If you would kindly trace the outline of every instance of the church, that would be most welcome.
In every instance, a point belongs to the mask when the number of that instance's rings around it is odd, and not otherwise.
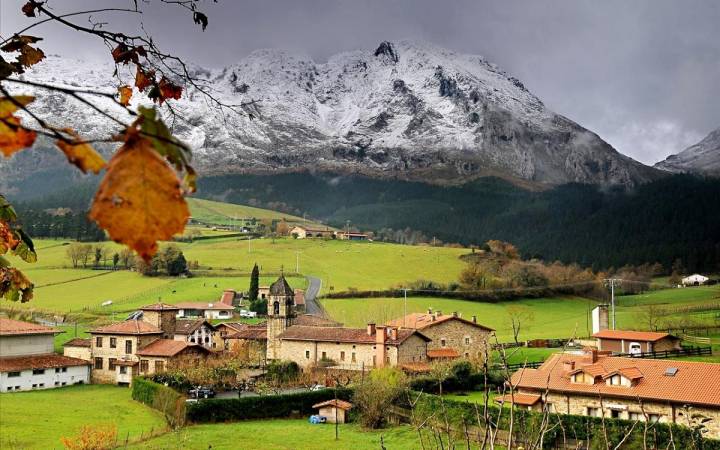
[[[283,275],[269,287],[267,311],[266,333],[255,333],[251,335],[243,331],[225,336],[226,340],[253,340],[256,345],[261,345],[265,340],[266,360],[288,360],[296,362],[301,368],[329,367],[346,370],[368,370],[376,367],[391,366],[415,370],[429,367],[427,354],[429,338],[416,329],[407,329],[389,325],[380,326],[370,322],[365,328],[347,328],[323,318],[306,314],[297,316],[294,298],[295,294]]]

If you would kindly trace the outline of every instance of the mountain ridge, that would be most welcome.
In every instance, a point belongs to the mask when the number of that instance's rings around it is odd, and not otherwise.
[[[226,103],[258,102],[245,108],[245,116],[216,111],[197,91],[190,89],[173,105],[179,115],[172,121],[175,133],[193,147],[197,167],[203,175],[313,170],[363,174],[374,177],[414,180],[439,184],[460,183],[484,176],[501,176],[533,183],[554,185],[570,182],[635,185],[657,178],[661,173],[619,153],[597,135],[549,109],[518,80],[480,56],[461,54],[426,43],[385,41],[373,51],[350,51],[331,56],[325,64],[273,49],[256,50],[238,62],[221,69],[192,68],[194,75],[207,79],[216,97]],[[64,79],[77,86],[114,89],[113,82],[102,67],[89,68],[51,57],[26,74],[27,79],[56,83]],[[31,107],[41,117],[51,120],[61,113],[82,133],[92,136],[114,128],[106,118],[93,116],[78,102],[52,94],[39,97]],[[18,165],[25,158],[31,168],[48,164],[41,160],[20,155]],[[13,163],[4,163],[10,173]]]
[[[705,175],[720,176],[720,127],[710,132],[704,139],[680,152],[670,156],[664,160],[657,163],[654,167],[670,172],[677,173],[682,173],[687,172]]]

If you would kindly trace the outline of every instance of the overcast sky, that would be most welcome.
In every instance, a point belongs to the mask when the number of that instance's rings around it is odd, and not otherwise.
[[[621,152],[645,163],[653,163],[694,143],[720,125],[720,0],[601,0],[574,1],[568,0],[259,0],[255,1],[221,0],[200,5],[211,21],[206,32],[201,32],[184,10],[155,0],[138,0],[144,14],[119,13],[94,16],[108,22],[107,29],[136,28],[139,18],[164,48],[201,65],[217,68],[235,62],[255,49],[273,47],[309,54],[319,63],[338,51],[375,48],[382,40],[416,39],[428,41],[460,52],[481,54],[518,78],[553,110],[576,121],[599,134]],[[106,48],[53,26],[40,26],[31,32],[47,38],[42,47],[46,52],[92,59],[109,57]],[[25,0],[0,0],[0,35],[15,32],[32,21],[18,13]],[[118,7],[132,6],[132,0],[49,0],[49,4],[59,13],[95,8],[108,4]]]

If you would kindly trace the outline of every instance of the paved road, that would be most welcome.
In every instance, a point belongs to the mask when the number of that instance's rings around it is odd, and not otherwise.
[[[308,286],[305,293],[306,313],[325,317],[325,311],[320,305],[317,300],[322,284],[321,279],[313,276],[307,276]]]

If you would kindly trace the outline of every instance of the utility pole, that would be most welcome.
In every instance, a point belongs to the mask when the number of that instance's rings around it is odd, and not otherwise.
[[[606,285],[609,285],[611,293],[611,327],[614,331],[616,328],[616,318],[615,291],[615,285],[622,280],[614,278],[604,279]]]
[[[248,253],[252,252],[251,251],[250,243],[251,239],[251,236],[248,236]]]
[[[403,289],[404,295],[404,308],[403,321],[403,325],[404,329],[406,327],[407,307],[407,288],[405,288]]]
[[[350,220],[346,220],[346,233],[345,237],[348,241],[349,239],[349,226]]]
[[[299,274],[299,259],[300,251],[296,251],[296,273]]]

